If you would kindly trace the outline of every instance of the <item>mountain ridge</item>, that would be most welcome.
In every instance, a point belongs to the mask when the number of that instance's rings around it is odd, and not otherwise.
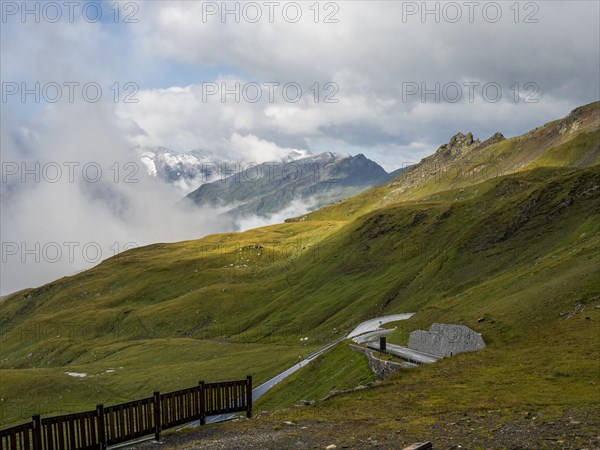
[[[484,141],[474,140],[472,133],[457,133],[431,155],[424,158],[418,163],[407,167],[399,176],[385,184],[334,205],[326,206],[318,211],[287,220],[333,219],[347,220],[373,209],[404,201],[418,201],[435,195],[439,192],[455,189],[465,188],[488,179],[537,167],[554,166],[585,167],[600,163],[600,102],[595,102],[576,108],[563,118],[547,123],[519,136],[506,139],[499,131]]]
[[[254,216],[267,216],[275,214],[298,201],[308,204],[309,209],[315,209],[326,204],[336,202],[361,192],[369,188],[388,181],[394,177],[397,172],[389,174],[379,165],[361,154],[355,156],[324,152],[285,163],[265,162],[237,172],[225,178],[204,184],[186,196],[187,200],[198,206],[208,205],[213,206],[222,206],[233,205],[226,214],[235,217]]]

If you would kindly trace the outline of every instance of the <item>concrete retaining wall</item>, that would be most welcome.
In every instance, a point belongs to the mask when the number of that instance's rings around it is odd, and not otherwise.
[[[369,366],[378,379],[382,380],[386,378],[390,374],[395,372],[401,368],[404,367],[402,363],[398,363],[390,361],[382,360],[374,356],[372,350],[358,346],[359,345],[349,344],[352,349],[366,356],[367,356]]]

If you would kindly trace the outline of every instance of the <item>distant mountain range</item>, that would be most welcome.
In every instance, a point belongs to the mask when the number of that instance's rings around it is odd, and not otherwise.
[[[279,161],[258,164],[238,165],[238,169],[230,172],[223,170],[221,178],[202,185],[185,197],[197,205],[224,206],[228,207],[227,215],[236,218],[255,216],[267,217],[288,208],[294,204],[308,211],[351,197],[370,188],[387,182],[396,177],[402,170],[388,173],[376,163],[361,154],[355,156],[326,152],[315,155],[308,152],[304,153],[296,152]],[[225,161],[221,166],[228,167]]]
[[[225,215],[234,220],[251,216],[269,217],[277,213],[288,211],[290,215],[308,212],[355,195],[375,186],[388,182],[400,174],[401,170],[388,173],[380,165],[361,154],[354,156],[344,153],[325,152],[320,154],[314,154],[307,150],[293,150],[279,160],[261,163],[229,160],[206,150],[194,150],[183,153],[159,146],[155,147],[135,147],[137,156],[148,174],[176,186],[187,194],[185,198],[197,206],[219,206],[225,209]]]

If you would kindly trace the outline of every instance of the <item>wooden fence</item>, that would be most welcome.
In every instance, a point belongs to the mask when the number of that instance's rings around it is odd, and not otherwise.
[[[252,377],[248,376],[245,380],[209,383],[202,381],[196,386],[163,394],[157,392],[151,397],[111,406],[105,408],[102,404],[97,405],[96,410],[45,418],[34,414],[32,421],[0,431],[0,450],[59,450],[104,449],[109,446],[153,434],[158,441],[161,431],[179,425],[197,420],[203,425],[207,416],[239,412],[246,412],[247,417],[251,417],[252,405]]]

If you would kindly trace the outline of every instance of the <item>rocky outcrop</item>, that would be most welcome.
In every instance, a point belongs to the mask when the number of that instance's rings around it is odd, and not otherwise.
[[[495,134],[481,143],[480,148],[483,148],[497,143],[506,140],[506,138],[502,133],[498,132],[495,133]]]
[[[451,137],[450,141],[446,144],[441,145],[436,152],[435,155],[436,156],[448,159],[449,158],[455,158],[459,156],[466,150],[470,148],[471,146],[480,144],[480,140],[474,140],[472,133],[463,134],[459,132],[455,135]]]
[[[417,330],[410,333],[408,345],[409,349],[441,357],[446,357],[455,355],[458,353],[477,350],[481,349],[485,347],[485,343],[481,335],[468,327],[463,325],[433,323],[429,331]]]
[[[467,155],[470,153],[474,153],[486,147],[502,141],[506,139],[502,133],[498,132],[482,142],[479,139],[475,140],[472,133],[470,132],[466,134],[460,132],[451,137],[448,143],[441,145],[431,159],[436,161],[439,164],[449,160],[454,160]]]

